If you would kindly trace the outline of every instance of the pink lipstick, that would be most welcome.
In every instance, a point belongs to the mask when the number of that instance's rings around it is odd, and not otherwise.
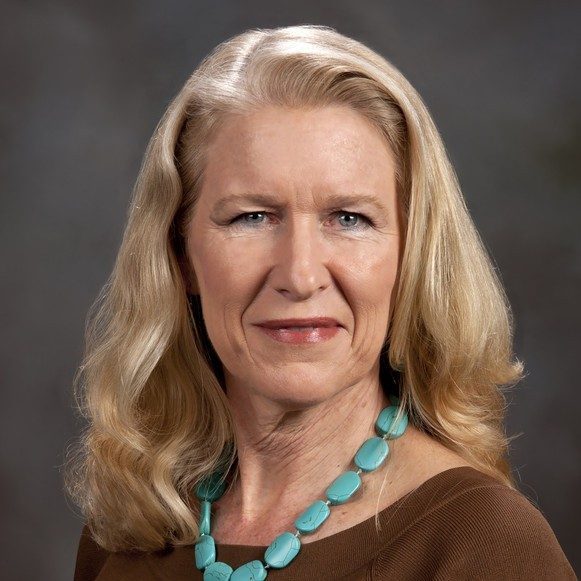
[[[329,340],[337,334],[341,326],[337,320],[327,317],[313,317],[309,318],[303,318],[283,319],[264,321],[256,324],[262,331],[273,339],[285,343],[299,344],[304,343],[318,343]]]

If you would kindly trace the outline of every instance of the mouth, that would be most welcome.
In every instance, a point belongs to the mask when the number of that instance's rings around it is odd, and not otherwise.
[[[322,343],[339,336],[341,325],[323,326],[299,326],[295,325],[287,326],[276,326],[270,327],[262,325],[257,325],[258,330],[259,329],[272,339],[282,343],[293,344],[301,344],[305,345]]]
[[[284,330],[295,331],[299,332],[304,331],[304,332],[311,331],[315,329],[321,327],[309,326],[293,326],[287,327],[281,326],[283,327],[272,327],[272,328],[280,330]]]
[[[272,329],[281,329],[293,331],[311,331],[314,329],[320,328],[341,327],[340,323],[333,318],[327,317],[313,317],[306,319],[283,319],[263,321],[255,324],[259,326]]]

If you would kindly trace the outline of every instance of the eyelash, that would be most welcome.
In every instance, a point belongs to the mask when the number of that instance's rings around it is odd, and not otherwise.
[[[346,227],[345,230],[363,230],[373,226],[374,225],[373,221],[360,213],[340,210],[333,213],[332,215],[346,215],[357,216],[365,221],[367,225],[361,226],[358,225],[352,228]],[[270,213],[263,211],[254,211],[240,214],[229,221],[228,224],[234,224],[238,222],[245,224],[252,228],[256,227],[247,222],[245,223],[241,220],[246,216],[260,214],[268,215]],[[257,224],[258,225],[262,224],[262,222]]]

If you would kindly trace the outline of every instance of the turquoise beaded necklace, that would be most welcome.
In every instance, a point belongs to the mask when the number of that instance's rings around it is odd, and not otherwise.
[[[326,490],[326,500],[316,500],[294,521],[295,533],[285,532],[276,537],[266,550],[264,556],[264,562],[257,560],[246,563],[234,570],[224,562],[216,561],[216,547],[214,539],[210,533],[211,503],[219,499],[225,491],[226,486],[224,474],[217,472],[202,481],[196,488],[196,495],[200,502],[200,537],[195,545],[195,560],[197,569],[202,570],[204,581],[261,581],[267,578],[268,569],[280,569],[286,567],[298,554],[301,548],[300,535],[314,533],[330,515],[330,506],[340,505],[348,501],[359,489],[362,483],[360,474],[374,471],[383,464],[389,453],[388,440],[398,438],[403,435],[408,424],[408,417],[404,410],[398,419],[397,397],[394,404],[383,409],[376,420],[375,428],[378,435],[367,439],[361,446],[354,457],[355,470],[348,470],[336,478]]]

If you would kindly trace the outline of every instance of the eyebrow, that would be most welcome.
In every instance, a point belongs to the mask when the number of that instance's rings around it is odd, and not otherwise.
[[[268,209],[280,210],[284,208],[285,204],[281,203],[278,197],[271,194],[249,193],[234,193],[226,196],[216,201],[213,207],[213,211],[219,210],[223,207],[233,203],[241,202],[257,204]],[[372,206],[382,212],[388,212],[387,206],[375,196],[368,194],[361,193],[359,194],[333,194],[326,196],[324,202],[328,209],[338,209],[344,206],[359,206],[363,205]]]

